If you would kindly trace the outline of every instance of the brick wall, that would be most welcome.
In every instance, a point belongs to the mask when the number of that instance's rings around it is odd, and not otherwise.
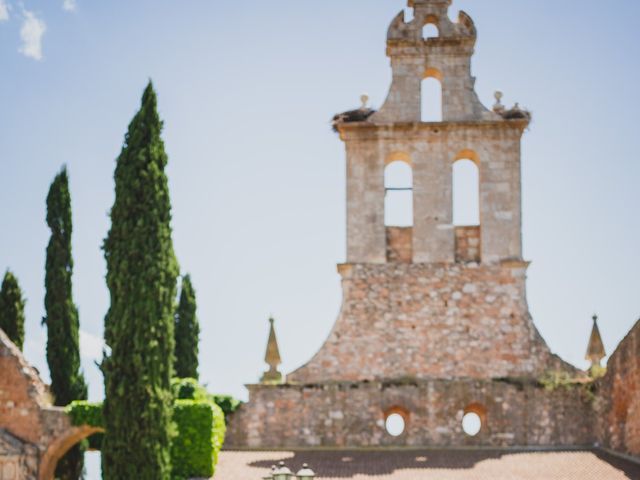
[[[603,446],[624,453],[640,456],[640,322],[639,320],[611,356],[607,364],[607,373],[598,383],[598,432],[599,440]]]
[[[564,387],[549,391],[532,382],[500,380],[442,380],[354,383],[349,382],[285,386],[249,385],[250,399],[231,419],[225,444],[227,448],[354,447],[382,446],[555,446],[562,445],[581,446],[592,445],[594,440],[592,406],[592,398],[582,386]],[[469,405],[483,408],[486,413],[482,429],[476,437],[467,436],[462,429],[462,416]],[[385,413],[397,409],[407,412],[406,433],[394,438],[385,431]]]

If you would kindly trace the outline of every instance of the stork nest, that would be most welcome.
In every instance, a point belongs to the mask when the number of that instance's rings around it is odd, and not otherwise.
[[[508,110],[504,110],[498,113],[506,120],[517,120],[522,119],[531,120],[532,116],[531,112],[527,110],[522,109],[517,105],[512,108]]]
[[[338,132],[338,128],[340,124],[366,121],[366,120],[377,111],[369,108],[360,108],[358,109],[345,112],[337,114],[333,117],[332,122],[332,127],[335,132]]]

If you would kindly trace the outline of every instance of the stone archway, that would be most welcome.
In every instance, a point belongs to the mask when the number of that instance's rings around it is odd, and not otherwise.
[[[51,442],[45,452],[41,455],[38,476],[38,480],[53,480],[56,466],[61,457],[77,443],[87,438],[94,433],[102,432],[103,429],[86,425],[78,427],[71,427],[67,430],[63,431],[60,436]]]

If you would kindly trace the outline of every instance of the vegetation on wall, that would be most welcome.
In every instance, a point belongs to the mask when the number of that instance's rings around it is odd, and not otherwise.
[[[102,364],[105,381],[104,417],[106,430],[102,452],[103,479],[110,480],[134,478],[142,480],[169,480],[171,473],[170,445],[173,434],[171,382],[173,371],[174,339],[174,303],[178,270],[171,237],[171,212],[168,182],[164,171],[168,160],[161,137],[162,124],[157,111],[157,98],[150,81],[143,94],[141,108],[130,123],[115,171],[115,201],[111,211],[111,228],[104,243],[104,251],[107,264],[107,283],[110,293],[110,307],[105,319],[105,341],[111,351]]]
[[[86,425],[99,428],[104,428],[105,424],[103,414],[103,407],[102,403],[93,403],[86,401],[74,401],[65,408],[65,411],[69,416],[73,425]]]
[[[175,316],[175,375],[182,378],[198,378],[198,348],[200,328],[196,314],[196,295],[189,275],[185,275],[182,280],[181,292],[178,306]]]
[[[80,370],[79,331],[79,323],[78,312],[72,297],[72,283],[73,263],[71,245],[72,226],[71,203],[67,172],[65,168],[53,179],[46,201],[47,207],[46,221],[52,233],[46,252],[45,285],[45,307],[46,315],[42,321],[47,327],[47,361],[51,377],[51,389],[55,405],[64,406],[75,400],[87,399],[87,386]],[[59,461],[56,470],[56,478],[62,480],[77,480],[82,476],[84,453],[81,445],[76,445]]]
[[[563,389],[565,390],[580,389],[586,400],[593,401],[595,398],[594,392],[595,390],[595,384],[592,379],[586,379],[582,377],[577,377],[563,371],[546,371],[538,380],[538,385],[550,392]]]
[[[24,339],[24,324],[25,320],[24,311],[25,302],[17,279],[11,271],[7,270],[4,277],[0,291],[0,327],[7,335],[12,342],[21,350],[23,349]]]

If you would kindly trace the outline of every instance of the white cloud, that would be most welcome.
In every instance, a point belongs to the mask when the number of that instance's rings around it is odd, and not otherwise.
[[[77,6],[77,4],[76,0],[64,0],[63,5],[63,9],[66,11],[72,12],[76,10]]]
[[[28,57],[38,60],[42,60],[42,38],[46,30],[46,25],[43,20],[37,18],[33,12],[28,11],[24,11],[24,20],[20,32],[22,43],[19,49],[19,51]]]
[[[86,359],[100,361],[102,360],[102,353],[105,346],[103,339],[80,329],[79,335],[80,351],[81,357]]]
[[[7,0],[0,0],[0,22],[9,20],[9,7],[6,1]]]

